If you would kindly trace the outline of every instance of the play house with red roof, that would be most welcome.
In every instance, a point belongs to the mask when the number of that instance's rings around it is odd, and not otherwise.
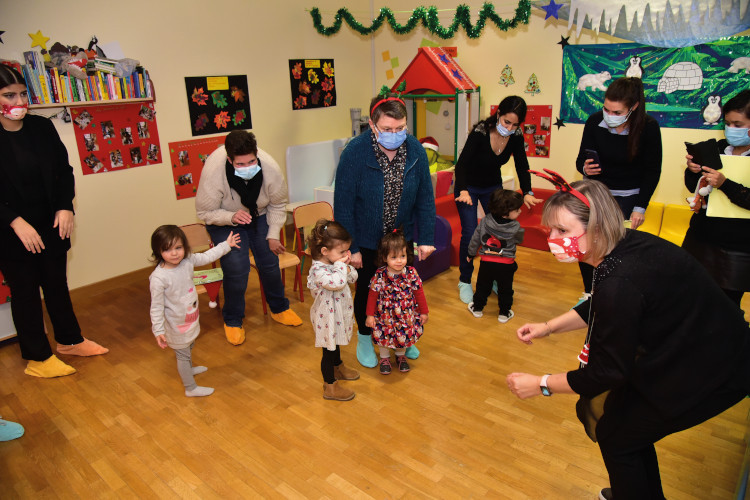
[[[429,135],[425,129],[425,109],[424,104],[427,99],[446,99],[455,103],[454,161],[457,159],[473,124],[479,121],[480,87],[475,84],[444,48],[436,47],[420,47],[417,54],[391,88],[393,93],[404,80],[407,85],[401,96],[404,100],[412,102],[411,110],[408,102],[407,108],[410,112],[408,119],[409,127],[417,137]]]

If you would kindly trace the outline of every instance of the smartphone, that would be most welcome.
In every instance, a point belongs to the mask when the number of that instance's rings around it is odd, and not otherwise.
[[[584,149],[584,153],[585,153],[587,159],[592,159],[594,164],[601,164],[598,153],[596,150],[588,149]]]

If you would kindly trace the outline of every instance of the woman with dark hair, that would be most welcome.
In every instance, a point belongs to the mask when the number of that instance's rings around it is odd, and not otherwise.
[[[353,138],[342,152],[336,175],[334,197],[334,218],[352,235],[351,252],[351,265],[359,270],[354,301],[354,312],[358,327],[357,356],[361,365],[372,368],[379,364],[373,346],[371,327],[366,326],[366,311],[370,280],[376,272],[376,249],[382,236],[400,227],[409,242],[413,242],[414,223],[419,227],[417,245],[418,257],[423,261],[434,251],[435,204],[427,157],[422,144],[407,132],[407,115],[404,101],[397,97],[375,97],[370,104],[370,131]],[[414,359],[420,354],[415,346],[410,346],[406,353],[407,357]]]
[[[37,377],[50,378],[72,374],[77,370],[56,357],[52,352],[45,330],[40,292],[41,286],[57,344],[56,352],[67,355],[90,356],[105,353],[109,350],[83,337],[70,298],[67,282],[67,253],[74,224],[73,199],[75,195],[73,170],[69,163],[67,151],[51,121],[43,117],[28,115],[28,95],[25,80],[15,69],[0,65],[0,251],[0,269],[11,290],[11,310],[19,341],[22,357],[28,361],[25,373]]]
[[[559,262],[585,262],[596,268],[592,298],[557,317],[542,322],[525,324],[517,332],[518,339],[525,343],[556,333],[588,329],[586,344],[579,357],[580,368],[563,373],[540,375],[513,372],[506,377],[509,389],[521,399],[558,394],[578,394],[577,414],[590,438],[598,443],[612,486],[601,491],[599,499],[664,499],[654,443],[668,435],[694,426],[722,412],[744,399],[750,389],[750,329],[741,312],[722,292],[706,270],[684,251],[660,238],[644,232],[624,229],[618,203],[602,183],[585,179],[548,198],[541,220],[550,230],[548,245]]]
[[[513,156],[517,175],[524,195],[524,203],[528,208],[542,200],[535,198],[531,186],[531,181],[523,137],[518,127],[525,119],[527,109],[525,101],[520,96],[508,96],[501,101],[496,112],[486,119],[477,123],[467,139],[455,167],[455,182],[454,191],[457,195],[455,199],[461,225],[461,236],[459,250],[459,265],[460,273],[458,286],[460,299],[467,304],[472,303],[473,295],[471,281],[474,270],[473,260],[467,259],[469,243],[476,229],[478,222],[477,203],[481,203],[484,212],[489,214],[489,201],[493,192],[502,187],[501,167]]]
[[[615,80],[606,90],[602,110],[591,115],[586,122],[576,163],[577,170],[587,178],[592,178],[606,185],[614,197],[625,219],[630,220],[632,229],[636,229],[644,222],[646,209],[659,181],[662,161],[662,147],[659,123],[646,113],[643,85],[639,78],[628,77]],[[581,271],[586,295],[590,293],[593,268],[581,263]]]
[[[744,293],[750,290],[750,219],[715,217],[707,217],[705,210],[700,210],[692,216],[682,247],[689,252],[705,266],[726,294],[739,306]],[[719,153],[725,155],[750,156],[750,89],[746,89],[727,101],[723,108],[726,139],[718,141]],[[750,187],[728,179],[722,172],[698,165],[692,161],[692,156],[688,155],[685,173],[685,186],[693,192],[702,176],[712,188],[721,190],[732,203],[742,208],[750,210]],[[750,158],[747,162],[750,169]]]

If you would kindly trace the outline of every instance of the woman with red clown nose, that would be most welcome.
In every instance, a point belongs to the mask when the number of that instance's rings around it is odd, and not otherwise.
[[[0,64],[0,269],[11,290],[11,310],[19,341],[22,357],[28,361],[25,374],[46,378],[72,374],[77,370],[53,355],[44,327],[40,289],[44,292],[45,303],[53,326],[58,354],[86,356],[105,354],[109,350],[83,337],[70,300],[66,276],[67,253],[74,224],[73,199],[75,194],[73,170],[69,163],[67,151],[50,119],[27,114],[28,97],[25,79],[14,69]]]
[[[542,222],[550,228],[549,245],[560,262],[585,262],[595,267],[592,299],[546,322],[525,324],[516,332],[520,341],[530,345],[535,338],[586,328],[587,338],[578,369],[564,373],[541,375],[514,372],[507,376],[508,387],[519,399],[557,394],[579,394],[576,412],[590,438],[598,443],[611,484],[600,492],[600,499],[664,499],[654,443],[666,436],[694,426],[726,410],[744,398],[750,390],[750,330],[741,310],[725,295],[704,268],[684,250],[651,234],[624,228],[621,209],[604,184],[588,179],[568,185],[557,173],[548,172],[560,191],[548,199],[543,211]]]

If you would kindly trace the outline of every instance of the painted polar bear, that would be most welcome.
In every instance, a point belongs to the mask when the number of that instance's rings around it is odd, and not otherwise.
[[[734,60],[733,60],[728,71],[732,73],[737,73],[744,68],[746,74],[750,72],[750,57],[740,57]]]
[[[607,71],[603,71],[596,74],[585,74],[579,78],[577,86],[577,90],[584,90],[588,87],[590,87],[594,90],[601,90],[606,91],[606,88],[603,83],[611,79],[611,74]]]

